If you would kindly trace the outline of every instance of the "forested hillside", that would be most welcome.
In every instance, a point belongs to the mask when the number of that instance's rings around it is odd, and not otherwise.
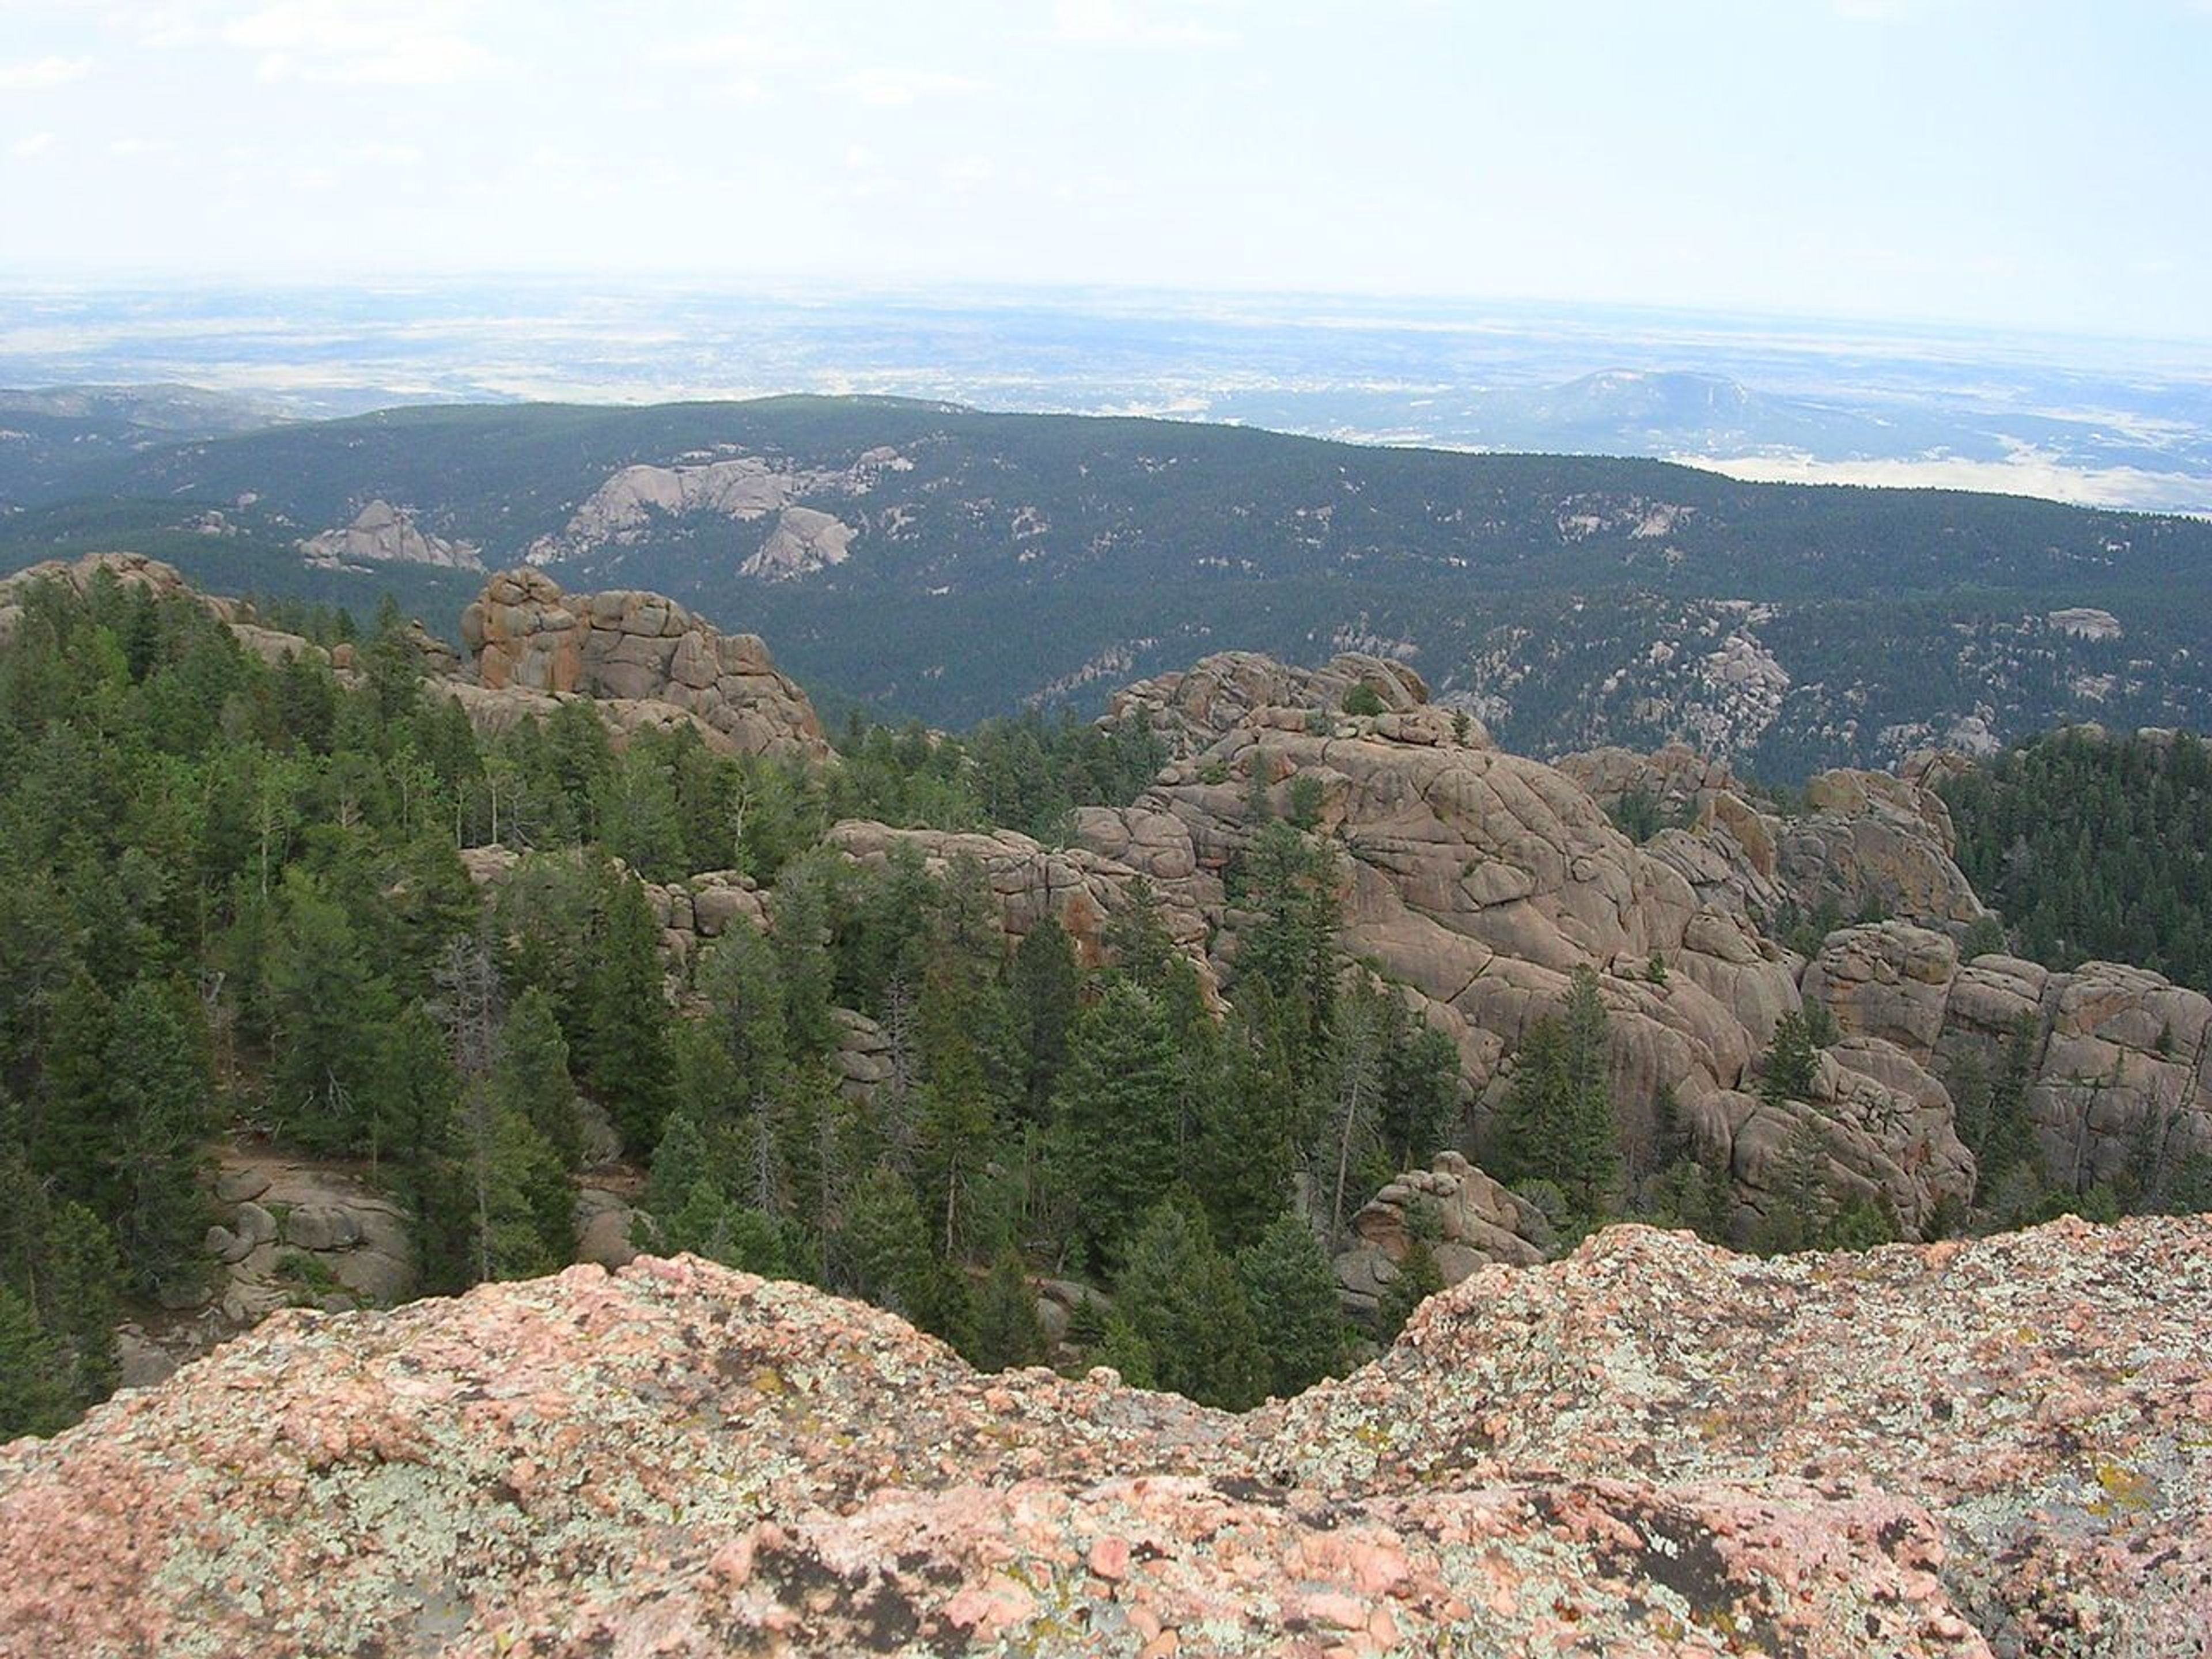
[[[18,482],[16,511],[0,517],[0,563],[125,548],[169,559],[214,588],[346,602],[365,617],[382,591],[429,617],[451,617],[476,584],[472,574],[403,559],[400,538],[345,538],[364,513],[494,567],[531,559],[573,586],[665,591],[722,623],[763,631],[823,696],[950,726],[1061,701],[1090,710],[1112,685],[1234,647],[1316,664],[1339,649],[1375,649],[1415,662],[1434,687],[1528,753],[1689,737],[1762,776],[1790,782],[1824,765],[1887,763],[1931,741],[1986,747],[2077,720],[2199,726],[2212,723],[2212,615],[2195,577],[2212,557],[2212,526],[1968,493],[1748,484],[1660,462],[1589,457],[1462,454],[1337,444],[1249,429],[1158,421],[1011,415],[890,399],[775,398],[743,404],[422,408],[151,447]]]
[[[2049,966],[2067,969],[2089,957],[2135,962],[2201,990],[2212,990],[2212,760],[2201,739],[2189,733],[2075,731],[2020,748],[1947,779],[1942,788],[1960,830],[1959,861],[1981,894],[2001,911],[2019,951]]]
[[[1613,1219],[1639,1217],[1765,1251],[1867,1243],[2081,1212],[2190,1207],[2212,1188],[2203,997],[2110,963],[2027,983],[2022,963],[1960,953],[1994,927],[1946,852],[1940,802],[1892,775],[1825,774],[1785,815],[1702,762],[1695,794],[1620,831],[1569,774],[1501,751],[1467,713],[1434,707],[1404,665],[1348,656],[1317,673],[1227,656],[1136,689],[1118,725],[1030,715],[951,737],[848,720],[834,752],[759,641],[723,636],[653,595],[569,595],[527,572],[488,582],[464,664],[390,609],[366,631],[331,611],[204,600],[160,565],[109,558],[8,584],[0,609],[0,1430],[52,1428],[117,1382],[117,1328],[193,1352],[283,1304],[348,1309],[653,1249],[804,1279],[898,1310],[984,1366],[1112,1364],[1126,1376],[1234,1407],[1295,1392],[1396,1329],[1424,1295],[1488,1261],[1534,1264]],[[2135,817],[2146,760],[2081,811],[2179,833],[2202,805],[2202,751],[2174,746]],[[1626,804],[1685,757],[1593,759]],[[1802,933],[1809,964],[1760,929]]]

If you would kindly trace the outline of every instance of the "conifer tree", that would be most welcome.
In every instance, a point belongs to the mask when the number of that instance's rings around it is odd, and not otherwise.
[[[568,1067],[568,1048],[550,997],[541,988],[531,988],[514,1000],[501,1027],[490,1083],[495,1104],[527,1120],[564,1170],[580,1168],[584,1155],[582,1120]]]
[[[107,1093],[115,1126],[112,1183],[116,1231],[129,1275],[141,1287],[150,1288],[195,1270],[207,1222],[205,1202],[196,1180],[208,1127],[204,1108],[210,1083],[193,1011],[188,1013],[176,995],[141,981],[127,992],[118,1006],[108,1059]]]
[[[574,1054],[595,1097],[606,1103],[627,1146],[641,1149],[655,1145],[668,1104],[672,1060],[668,1035],[669,1013],[663,989],[659,930],[639,884],[605,867],[599,872],[599,915],[592,953],[581,977],[582,1031]]]
[[[1286,1399],[1342,1369],[1347,1349],[1347,1335],[1334,1270],[1310,1226],[1297,1216],[1285,1210],[1237,1257],[1237,1267],[1267,1364],[1269,1393]]]
[[[1087,1237],[1110,1255],[1143,1211],[1174,1178],[1180,1073],[1171,1036],[1158,998],[1131,981],[1113,981],[1079,1022],[1054,1109],[1062,1181],[1075,1199]]]
[[[1024,936],[1014,954],[1010,977],[1010,999],[1022,1054],[1020,1110],[1029,1121],[1043,1122],[1060,1077],[1066,1066],[1078,1013],[1081,974],[1070,939],[1056,916],[1047,915]]]
[[[1379,1302],[1376,1316],[1378,1334],[1387,1340],[1395,1339],[1421,1303],[1443,1288],[1443,1281],[1427,1243],[1417,1237],[1410,1242],[1405,1256],[1397,1263],[1398,1275],[1389,1285]]]
[[[1018,1252],[1008,1245],[999,1252],[976,1302],[974,1337],[969,1357],[979,1370],[994,1372],[1037,1364],[1045,1353],[1045,1340],[1036,1309],[1036,1296]]]
[[[29,1302],[11,1287],[0,1285],[0,1442],[21,1435],[50,1435],[66,1425],[71,1414],[63,1363],[53,1340],[40,1325]]]
[[[1263,1398],[1268,1375],[1267,1361],[1235,1266],[1216,1249],[1200,1208],[1186,1190],[1162,1200],[1147,1211],[1128,1244],[1126,1264],[1117,1281],[1118,1302],[1150,1351],[1157,1384],[1204,1403],[1237,1410],[1246,1409]]]

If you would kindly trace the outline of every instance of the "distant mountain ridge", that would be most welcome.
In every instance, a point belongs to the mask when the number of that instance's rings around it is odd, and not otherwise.
[[[157,554],[214,586],[364,601],[389,586],[422,615],[453,615],[472,580],[457,571],[345,556],[363,511],[410,532],[376,545],[465,548],[486,568],[533,562],[568,586],[654,588],[726,625],[771,632],[793,670],[833,696],[954,726],[1028,702],[1085,696],[1219,648],[1248,647],[1309,663],[1356,649],[1414,660],[1445,702],[1475,709],[1514,746],[1538,753],[1686,737],[1763,775],[1786,779],[1829,764],[1882,763],[1932,742],[1976,750],[2076,719],[2125,726],[2212,726],[2212,524],[1966,493],[1753,484],[1652,460],[1391,449],[1155,419],[990,414],[943,403],[884,398],[780,398],[723,404],[430,406],[149,447],[15,488],[21,510],[0,519],[0,561],[10,565],[113,547]],[[1614,418],[1665,420],[1754,395],[1708,375],[1594,375],[1565,393]],[[2113,619],[2088,633],[2054,618],[2087,609]]]

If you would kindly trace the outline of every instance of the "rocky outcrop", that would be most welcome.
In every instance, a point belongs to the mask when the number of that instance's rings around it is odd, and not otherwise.
[[[653,593],[623,591],[568,596],[544,574],[527,568],[497,574],[462,616],[461,634],[483,691],[537,694],[548,698],[579,694],[618,704],[670,708],[692,718],[724,752],[827,758],[830,752],[818,720],[801,688],[776,671],[764,644],[754,635],[723,635],[672,600]]]
[[[1893,921],[1845,927],[1830,934],[1804,971],[1800,988],[1805,1000],[1826,1006],[1840,1030],[1887,1039],[1924,1063],[1933,1056],[1942,1032],[1948,993],[1958,971],[1959,952],[1948,934]]]
[[[1430,1169],[1403,1172],[1379,1190],[1351,1221],[1352,1244],[1336,1255],[1334,1264],[1344,1304],[1354,1315],[1370,1316],[1399,1277],[1399,1268],[1417,1238],[1425,1243],[1446,1285],[1456,1283],[1491,1262],[1526,1267],[1542,1261],[1548,1227],[1536,1210],[1454,1152],[1439,1154]]]
[[[634,544],[666,520],[691,518],[750,526],[773,516],[768,537],[739,563],[739,573],[767,580],[786,580],[844,562],[859,530],[817,507],[800,506],[803,498],[866,495],[885,473],[910,471],[913,464],[892,448],[878,447],[862,453],[847,468],[797,469],[770,457],[736,454],[686,459],[670,465],[635,465],[618,471],[596,489],[558,534],[539,539],[527,555],[532,564],[590,556],[604,549]]]
[[[1560,756],[1553,763],[1609,811],[1631,795],[1642,795],[1666,813],[1693,813],[1711,794],[1723,790],[1741,793],[1744,787],[1724,762],[1678,741],[1647,754],[1613,745]]]
[[[1953,859],[1956,841],[1947,807],[1935,791],[1887,774],[1844,770],[1818,774],[1806,784],[1807,815],[1782,821],[1777,836],[1776,872],[1785,895],[1808,914],[1828,905],[1846,917],[1873,912],[1959,933],[1987,913]]]
[[[2071,1222],[1973,1243],[1759,1261],[1702,1250],[1674,1236],[1615,1229],[1559,1266],[1531,1272],[1490,1268],[1429,1303],[1382,1363],[1287,1407],[1275,1437],[1291,1481],[1358,1489],[1366,1481],[1468,1480],[1543,1468],[1577,1479],[1635,1472],[1659,1483],[1802,1481],[1834,1494],[1876,1487],[1932,1516],[1944,1552],[1923,1564],[1960,1618],[2008,1655],[2192,1654],[2212,1612],[2212,1450],[2197,1430],[2212,1381],[2204,1357],[2212,1275],[2212,1223],[2138,1221],[2105,1231]],[[2128,1358],[2117,1364],[2111,1344],[2124,1333]],[[1870,1633],[1859,1652],[1887,1650]]]
[[[1131,902],[1132,889],[1141,878],[1151,881],[1169,936],[1202,965],[1208,925],[1200,904],[1220,905],[1218,883],[1200,884],[1187,832],[1178,838],[1170,815],[1091,812],[1083,815],[1108,844],[1138,860],[1136,865],[1086,846],[1052,849],[1017,831],[960,832],[896,829],[866,820],[842,821],[830,830],[829,844],[866,868],[884,869],[900,848],[912,848],[931,876],[941,880],[963,860],[978,867],[998,913],[1010,949],[1049,915],[1068,932],[1080,957],[1093,966],[1103,958],[1106,921]]]
[[[1108,720],[1140,723],[1167,736],[1176,753],[1189,753],[1205,748],[1261,709],[1291,709],[1335,715],[1354,687],[1364,687],[1376,696],[1385,712],[1403,713],[1429,703],[1428,688],[1416,671],[1396,660],[1358,653],[1340,654],[1322,669],[1300,668],[1255,652],[1232,651],[1208,656],[1185,671],[1166,674],[1127,686],[1109,699]],[[1487,741],[1479,722],[1469,718],[1473,731]]]
[[[1485,1268],[1428,1304],[1378,1364],[1241,1419],[1120,1387],[1110,1374],[980,1376],[888,1314],[681,1258],[495,1286],[377,1316],[289,1312],[151,1391],[122,1395],[57,1439],[0,1450],[0,1651],[31,1653],[430,1652],[847,1654],[852,1651],[1329,1655],[1790,1652],[1796,1655],[2189,1654],[2212,1609],[2205,1412],[2212,1224],[2143,1221],[2102,1232],[2072,1224],[1984,1242],[1759,1263],[1645,1229],[1615,1229],[1549,1268]]]
[[[2154,1182],[2194,1154],[2212,1154],[2212,1079],[2207,1077],[2206,1029],[2212,1024],[2212,1001],[2144,969],[2094,962],[2071,974],[2055,975],[2046,982],[2040,1009],[2047,1030],[2026,1101],[2053,1178],[2076,1189],[2126,1173]]]
[[[1704,1157],[1729,1170],[1736,1201],[1730,1234],[1738,1243],[1753,1243],[1777,1200],[1786,1195],[1787,1152],[1802,1126],[1809,1126],[1826,1155],[1821,1180],[1832,1201],[1871,1200],[1909,1237],[1921,1237],[1945,1209],[1961,1213],[1975,1191],[1975,1159],[1958,1137],[1954,1103],[1943,1085],[1903,1050],[1879,1038],[1852,1037],[1820,1054],[1808,1099],[1770,1102],[1748,1089],[1715,1091],[1693,1099],[1685,1109]]]
[[[1992,953],[1960,964],[1949,936],[1898,922],[1844,928],[1830,935],[1803,975],[1802,995],[1829,1008],[1842,1031],[1887,1041],[1928,1073],[1946,1077],[1971,1063],[1986,1080],[1999,1073],[2019,1033],[2026,1036],[2026,1102],[2048,1173],[2060,1186],[2077,1191],[2121,1176],[2156,1185],[2197,1154],[2212,1155],[2212,1000],[2147,970],[2095,961],[2062,974],[2021,959]]]
[[[483,568],[479,549],[473,544],[444,538],[420,528],[414,510],[374,498],[366,503],[349,525],[328,530],[299,543],[300,550],[308,564],[334,568],[394,562],[416,563],[471,570]]]
[[[1595,967],[1613,1017],[1615,1093],[1626,1114],[1644,1113],[1662,1084],[1693,1094],[1734,1085],[1782,1011],[1797,1006],[1794,970],[1741,915],[1705,904],[1679,872],[1628,842],[1589,796],[1556,769],[1455,737],[1445,712],[1419,705],[1399,713],[1311,720],[1297,709],[1261,708],[1200,754],[1169,766],[1134,810],[1182,823],[1200,873],[1217,880],[1255,830],[1254,775],[1259,773],[1272,816],[1289,811],[1294,780],[1300,780],[1316,812],[1316,830],[1339,850],[1345,945],[1420,996],[1428,1018],[1459,1042],[1469,1081],[1480,1091],[1499,1082],[1500,1062],[1529,1023],[1558,1003],[1576,966]]]

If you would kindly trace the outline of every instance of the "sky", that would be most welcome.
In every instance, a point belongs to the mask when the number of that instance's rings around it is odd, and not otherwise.
[[[696,277],[896,287],[986,282],[1628,303],[2201,340],[2212,337],[2212,0],[902,0],[902,3],[552,0],[0,0],[0,276],[31,280],[358,281],[443,273]]]

